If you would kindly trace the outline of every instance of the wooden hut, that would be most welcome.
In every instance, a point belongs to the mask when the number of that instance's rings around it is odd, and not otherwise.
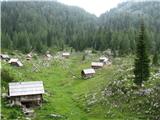
[[[109,65],[108,66],[112,64],[112,63],[108,58],[104,57],[100,57],[99,61],[105,64],[105,65]]]
[[[106,57],[101,57],[100,56],[99,61],[105,64],[108,64],[106,63],[110,60]]]
[[[45,56],[47,60],[51,60],[52,56],[51,54],[47,53]]]
[[[32,54],[27,54],[26,59],[27,60],[31,60],[32,58]]]
[[[43,83],[42,81],[32,81],[30,82],[17,82],[9,83],[9,92],[8,90],[10,101],[11,103],[16,105],[25,106],[27,108],[29,108],[33,106],[40,105],[42,102],[42,94],[44,94],[44,90]]]
[[[87,69],[85,69],[81,71],[81,76],[84,78],[88,78],[93,77],[94,73],[95,75],[95,70],[91,68]]]
[[[8,63],[15,66],[20,67],[24,66],[23,65],[18,59],[12,58],[11,58]]]
[[[67,58],[69,58],[70,54],[69,52],[64,52],[63,54],[62,52],[62,57]]]
[[[9,55],[5,54],[0,54],[0,58],[3,60],[9,61],[10,59]]]
[[[91,65],[92,68],[95,69],[102,68],[103,67],[103,63],[101,62],[92,62]]]

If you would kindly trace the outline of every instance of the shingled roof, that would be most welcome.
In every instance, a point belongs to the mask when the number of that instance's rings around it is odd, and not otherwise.
[[[92,61],[91,66],[94,66],[103,67],[103,63],[99,62],[93,62]]]
[[[95,70],[91,68],[87,69],[85,69],[83,70],[84,74],[94,74],[95,72]]]
[[[108,61],[108,58],[104,57],[100,57],[99,60]]]
[[[19,64],[17,65],[21,67],[24,65],[16,58],[11,58],[8,63],[10,64],[15,63]]]
[[[11,58],[8,63],[16,62],[20,61],[16,58]]]
[[[69,56],[71,54],[69,52],[65,52],[61,54],[64,56]]]
[[[53,56],[50,54],[46,54],[46,57],[51,58]]]
[[[5,54],[1,54],[0,56],[4,59],[9,59],[10,58],[9,55]]]
[[[9,96],[17,96],[30,95],[43,94],[44,92],[43,82],[41,81],[32,81],[28,82],[17,82],[9,83]]]

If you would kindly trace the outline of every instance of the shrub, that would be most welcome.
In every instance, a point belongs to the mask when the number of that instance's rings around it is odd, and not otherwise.
[[[14,78],[12,77],[6,69],[2,69],[1,74],[1,82],[2,86],[6,87],[7,86],[9,82],[13,81]]]

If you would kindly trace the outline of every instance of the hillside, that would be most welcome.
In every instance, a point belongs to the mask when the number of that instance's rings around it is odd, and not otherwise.
[[[145,2],[125,2],[118,5],[118,7],[112,9],[108,12],[105,13],[101,15],[99,19],[99,23],[101,28],[101,31],[111,31],[112,35],[112,39],[108,39],[108,43],[110,43],[112,49],[120,51],[120,55],[121,54],[126,51],[133,52],[135,48],[136,36],[138,31],[137,31],[141,22],[142,18],[144,20],[146,28],[146,36],[148,39],[148,47],[150,51],[154,52],[155,51],[159,51],[160,53],[160,34],[159,36],[160,30],[159,28],[160,24],[160,20],[159,22],[160,16],[160,12],[159,14],[160,8],[160,2],[147,1]],[[109,36],[105,32],[103,36]],[[123,49],[120,48],[122,47]]]
[[[42,53],[49,49],[54,49],[63,50],[67,45],[73,48],[77,51],[81,51],[87,48],[92,48],[96,50],[105,50],[109,48],[117,55],[121,55],[130,53],[134,53],[136,37],[138,32],[139,26],[142,16],[144,20],[146,28],[146,33],[148,40],[148,46],[152,54],[156,51],[160,51],[160,34],[158,34],[160,31],[160,21],[159,23],[160,15],[159,10],[160,2],[153,1],[145,2],[127,2],[119,4],[117,8],[114,8],[107,12],[102,15],[98,18],[95,16],[88,13],[82,9],[77,7],[67,6],[63,4],[57,2],[51,1],[53,2],[2,2],[2,48],[13,49],[17,49],[21,51],[26,53],[33,49],[37,51]],[[25,44],[25,47],[21,46]]]
[[[160,15],[159,11],[160,9],[160,2],[156,2],[150,1],[148,2],[125,2],[118,5],[118,7],[112,9],[108,12],[105,13],[100,16],[101,23],[102,23],[109,27],[107,28],[112,28],[116,30],[123,29],[128,29],[129,27],[133,27],[138,28],[139,22],[140,24],[141,16],[144,19],[148,28],[153,30],[154,31],[159,32],[160,30],[158,26],[160,26],[160,21],[159,23]]]
[[[126,119],[131,120],[135,119],[138,120],[159,120],[160,105],[159,100],[160,100],[159,95],[160,74],[159,67],[151,67],[151,76],[149,81],[144,83],[144,87],[138,91],[133,83],[133,56],[129,56],[124,58],[116,58],[112,59],[113,63],[111,66],[105,66],[104,68],[96,70],[95,76],[89,79],[84,79],[80,77],[82,69],[90,67],[91,61],[96,61],[103,53],[93,54],[89,54],[86,59],[82,61],[83,53],[73,53],[69,59],[62,59],[57,53],[54,58],[49,61],[45,61],[43,56],[34,57],[31,61],[27,61],[25,55],[18,53],[14,51],[14,55],[9,55],[13,57],[18,57],[24,64],[24,66],[20,68],[11,66],[4,61],[1,61],[2,66],[2,95],[8,91],[8,82],[29,81],[35,81],[39,80],[43,81],[45,90],[45,94],[43,96],[43,102],[41,107],[36,108],[32,117],[29,117],[33,120],[45,120],[43,119],[51,120],[55,119],[64,120],[116,120],[122,120]],[[24,120],[28,118],[28,117],[25,117],[20,108],[15,106],[11,106],[8,102],[7,98],[2,97],[2,120],[10,120],[15,119]],[[62,117],[55,118],[50,114],[54,114],[62,116]]]
[[[84,44],[86,48],[87,47],[90,46],[85,42],[92,40],[92,31],[94,31],[96,19],[96,17],[84,11],[84,10],[77,7],[73,7],[67,6],[57,2],[52,1],[48,2],[2,2],[1,7],[2,5],[2,41],[3,43],[2,48],[16,49],[20,50],[24,52],[27,52],[33,49],[37,50],[39,52],[43,52],[49,47],[56,47],[59,49],[64,49],[65,44],[72,46],[76,49],[84,49]],[[25,48],[21,45],[24,45],[25,43]],[[76,43],[79,42],[79,44]],[[89,38],[91,39],[86,39]]]

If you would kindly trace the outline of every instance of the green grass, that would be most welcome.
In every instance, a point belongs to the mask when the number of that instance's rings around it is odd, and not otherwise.
[[[105,106],[99,102],[91,106],[87,106],[86,102],[87,100],[87,96],[94,94],[92,93],[97,93],[97,96],[101,96],[99,94],[106,85],[113,80],[113,73],[115,73],[117,69],[116,65],[109,66],[102,69],[96,70],[96,74],[93,78],[85,80],[80,77],[81,70],[85,68],[89,68],[93,58],[94,60],[98,59],[98,55],[94,55],[90,57],[87,57],[85,61],[81,61],[83,53],[78,53],[73,55],[70,59],[58,60],[53,60],[49,62],[50,66],[46,67],[40,64],[39,70],[41,71],[35,72],[32,71],[33,67],[32,64],[39,64],[39,62],[42,62],[42,58],[40,58],[40,61],[36,60],[28,61],[25,62],[25,66],[22,68],[16,68],[2,62],[2,69],[7,69],[12,76],[14,76],[15,81],[33,81],[42,80],[44,83],[44,87],[48,94],[43,95],[45,101],[48,102],[43,103],[42,107],[35,109],[36,115],[33,119],[36,120],[52,120],[54,119],[49,117],[49,114],[59,114],[65,116],[59,120],[140,120],[137,115],[133,113],[120,111],[116,108],[111,108],[111,105]],[[9,108],[4,105],[6,103],[2,100],[2,115],[6,117],[10,116],[13,108]],[[1,91],[6,93],[7,88]],[[21,113],[19,109],[16,109],[17,112]],[[90,111],[86,111],[89,107]],[[126,106],[126,110],[127,108],[129,106]]]

